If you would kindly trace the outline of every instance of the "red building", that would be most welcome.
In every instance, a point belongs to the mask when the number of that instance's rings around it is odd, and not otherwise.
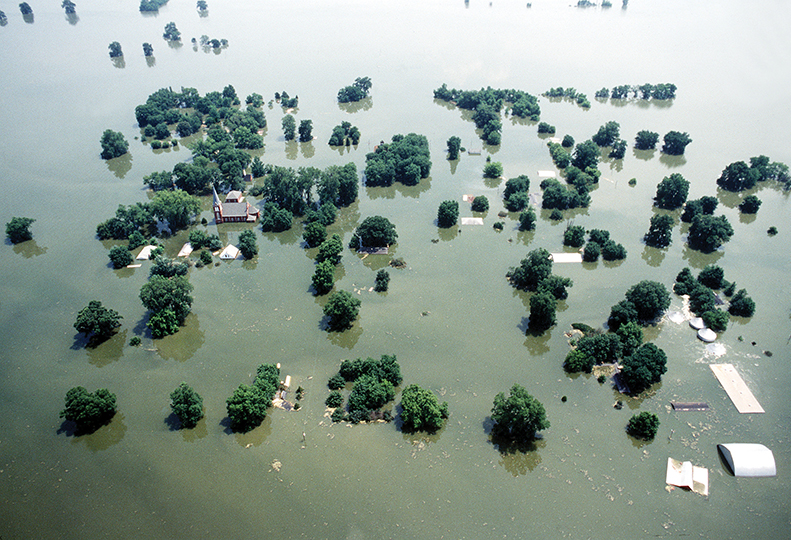
[[[215,219],[217,223],[232,222],[255,222],[258,218],[259,214],[259,210],[248,203],[244,201],[244,197],[240,191],[231,191],[226,195],[225,202],[221,202],[216,190],[213,185],[213,208]]]

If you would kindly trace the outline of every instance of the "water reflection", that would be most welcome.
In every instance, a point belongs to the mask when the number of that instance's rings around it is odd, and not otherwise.
[[[112,63],[115,68],[122,69],[126,67],[125,60],[123,56],[111,58]]]
[[[546,443],[542,440],[537,440],[530,444],[515,447],[515,446],[502,445],[493,440],[492,442],[500,452],[500,457],[498,464],[503,467],[514,477],[526,474],[532,471],[543,461],[539,450],[545,447]]]
[[[652,247],[645,245],[642,254],[642,258],[649,266],[654,267],[659,267],[664,260],[667,253],[667,249],[660,249]]]
[[[656,152],[656,149],[646,150],[640,150],[633,147],[632,152],[633,156],[637,159],[645,161],[652,160]]]
[[[84,345],[90,364],[100,368],[104,367],[119,360],[123,355],[123,351],[127,341],[126,337],[129,330],[125,329],[105,340],[97,342],[94,342],[93,338]],[[75,344],[79,339],[75,338]]]
[[[676,156],[671,155],[663,153],[660,155],[659,162],[668,168],[676,168],[685,165],[687,161],[684,155]]]
[[[719,259],[723,257],[724,252],[721,248],[711,253],[705,254],[689,247],[689,245],[685,243],[682,253],[682,259],[688,262],[689,266],[696,269],[701,269],[710,264],[715,264]]]
[[[224,432],[229,435],[233,435],[235,442],[240,446],[244,448],[257,447],[261,445],[272,433],[272,422],[271,417],[272,409],[269,409],[267,416],[259,426],[246,433],[237,433],[232,431],[230,427],[230,419],[226,417],[219,424],[224,427]]]
[[[154,67],[156,64],[156,60],[154,56],[146,56],[145,58],[147,66],[150,67]]]
[[[523,345],[531,355],[536,356],[542,355],[550,351],[549,344],[551,339],[552,329],[548,330],[541,333],[535,332],[528,328],[528,318],[523,318],[519,329],[525,328],[526,339]]]
[[[180,432],[185,443],[186,442],[191,443],[204,438],[208,435],[208,430],[205,414],[193,429],[180,429]],[[204,409],[204,415],[205,413],[205,407]]]
[[[46,247],[41,247],[36,243],[35,239],[18,243],[13,245],[13,252],[22,256],[25,258],[30,258],[42,255],[48,251]]]
[[[286,141],[285,146],[285,155],[287,159],[292,160],[296,160],[298,156],[298,142],[291,140],[293,141]]]
[[[757,218],[757,214],[746,214],[740,211],[739,216],[739,222],[745,224],[749,224],[754,222]]]
[[[717,187],[716,196],[719,202],[724,206],[730,209],[736,208],[742,202],[742,195],[754,194],[757,190],[749,190],[742,193],[736,193]]]
[[[80,20],[79,16],[75,13],[69,13],[71,14],[66,14],[66,18],[70,25],[76,25],[79,21]]]
[[[461,233],[461,229],[455,226],[448,228],[438,228],[437,230],[438,236],[440,240],[446,242],[450,241],[454,239]],[[436,225],[436,220],[434,220],[434,224]]]
[[[455,159],[457,160],[446,160],[449,164],[450,170],[451,175],[455,175],[460,159]]]
[[[108,160],[106,162],[109,171],[110,171],[118,178],[123,179],[127,173],[131,170],[133,157],[131,153],[128,152],[119,157]]]
[[[336,346],[350,350],[353,349],[359,340],[363,332],[358,319],[354,324],[353,327],[342,332],[327,332],[327,338],[329,342]],[[321,327],[326,329],[326,316],[320,323]]]
[[[59,434],[63,433],[73,438],[72,444],[84,444],[87,448],[93,452],[103,451],[119,443],[125,435],[127,428],[124,422],[124,416],[122,412],[117,412],[108,425],[103,426],[93,433],[89,434],[79,435],[75,433],[75,426],[73,422],[67,421],[63,422],[57,432]]]
[[[170,48],[176,50],[180,49],[183,45],[183,43],[179,40],[167,40],[167,43]]]
[[[315,149],[312,140],[307,142],[299,144],[300,150],[304,158],[312,158],[315,154]]]
[[[517,241],[526,246],[532,243],[535,237],[536,232],[533,230],[531,231],[518,231],[516,235],[517,237]]]
[[[177,333],[154,341],[157,353],[163,360],[174,360],[178,362],[183,362],[193,357],[198,350],[202,347],[205,341],[205,333],[200,329],[199,318],[194,313],[190,313],[187,317],[184,324]]]
[[[366,111],[371,109],[373,105],[373,101],[371,95],[357,102],[342,103],[338,103],[339,110],[349,113],[356,113],[362,111]]]
[[[29,24],[33,24],[34,20],[34,14],[32,13],[26,13],[28,14],[23,14],[23,18],[24,22]]]

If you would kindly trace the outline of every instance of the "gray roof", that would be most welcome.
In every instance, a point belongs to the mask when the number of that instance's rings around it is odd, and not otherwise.
[[[223,218],[226,218],[238,216],[244,216],[246,217],[248,213],[247,209],[249,203],[243,202],[229,203],[227,202],[223,204],[222,213]]]

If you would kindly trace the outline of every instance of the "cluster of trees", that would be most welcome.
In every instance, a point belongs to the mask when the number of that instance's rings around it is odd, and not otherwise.
[[[409,432],[425,431],[433,433],[441,429],[449,415],[447,402],[440,403],[436,396],[433,392],[422,388],[415,383],[405,388],[401,397],[401,408],[402,430]]]
[[[674,220],[670,215],[664,214],[656,214],[651,217],[648,231],[644,236],[644,240],[647,245],[658,248],[663,248],[669,246],[672,241],[672,229],[674,225]]]
[[[352,85],[339,89],[337,97],[339,103],[346,103],[360,101],[368,97],[372,84],[370,77],[358,77]]]
[[[552,88],[548,91],[543,93],[544,97],[555,98],[565,98],[569,100],[574,101],[583,108],[590,108],[591,105],[585,93],[578,92],[574,87],[567,88],[559,87],[557,88]]]
[[[384,217],[380,216],[369,216],[356,228],[349,243],[351,249],[356,249],[368,247],[382,247],[389,246],[396,243],[398,236],[394,224]]]
[[[483,213],[489,211],[489,202],[487,196],[479,195],[474,198],[471,204],[471,210],[474,212],[478,212]]]
[[[276,92],[274,95],[275,99],[281,106],[284,110],[293,109],[297,109],[299,98],[295,95],[292,99],[286,91],[284,91],[281,93]]]
[[[120,205],[116,211],[115,216],[97,225],[96,233],[98,238],[102,240],[114,239],[115,240],[127,240],[135,231],[147,237],[155,230],[156,220],[153,215],[150,207],[150,203],[141,203],[139,202],[129,206]]]
[[[347,420],[355,424],[381,418],[388,420],[393,419],[390,411],[381,411],[382,407],[395,398],[395,388],[401,384],[402,380],[401,370],[395,355],[382,355],[380,360],[368,359],[345,360],[341,363],[339,372],[329,380],[328,386],[332,392],[327,401],[327,405],[336,408],[336,414],[331,415],[335,422]],[[347,383],[353,383],[347,402],[347,414],[343,409],[343,397],[339,390],[344,389]],[[415,420],[420,421],[421,416],[415,416]],[[415,401],[419,400],[420,396],[415,396]],[[447,412],[447,405],[445,405],[444,411]]]
[[[380,269],[375,276],[375,280],[374,291],[379,292],[386,292],[389,287],[390,276],[388,271],[384,269]]]
[[[420,180],[428,177],[431,169],[431,162],[428,141],[425,136],[411,133],[405,136],[399,134],[393,136],[391,143],[380,143],[373,152],[366,155],[366,166],[365,170],[366,186],[391,186],[396,180],[406,185],[416,185]]]
[[[636,134],[635,140],[634,147],[639,150],[654,150],[658,141],[659,137],[658,133],[646,130],[641,130]]]
[[[207,52],[210,48],[216,50],[222,47],[224,48],[228,46],[228,39],[223,39],[211,38],[206,34],[200,36],[199,42],[204,51]],[[192,41],[193,45],[196,44],[196,40],[193,36]],[[255,107],[261,107],[260,103],[259,105],[255,105]]]
[[[213,260],[212,253],[219,250],[223,247],[218,235],[207,235],[205,231],[200,229],[195,229],[189,232],[189,241],[194,253],[199,253],[199,259],[195,266],[201,267],[211,264]]]
[[[504,204],[507,210],[511,212],[519,212],[525,210],[529,204],[529,193],[530,181],[528,176],[524,175],[519,175],[506,181],[503,193]]]
[[[762,156],[751,157],[749,166],[743,161],[738,161],[728,165],[717,180],[717,185],[728,191],[739,192],[754,188],[759,181],[776,180],[787,185],[791,182],[788,166],[780,162],[771,162],[767,156]]]
[[[608,157],[615,159],[623,159],[626,148],[626,142],[620,139],[620,125],[614,121],[610,121],[600,127],[598,131],[591,139],[598,147],[612,147]]]
[[[337,234],[333,234],[330,238],[323,240],[319,246],[318,252],[316,258],[316,265],[314,274],[312,279],[314,290],[317,295],[322,295],[327,293],[332,289],[334,281],[334,274],[336,266],[340,263],[342,255],[343,245],[341,236]]]
[[[231,429],[235,432],[246,433],[259,426],[266,416],[267,410],[272,404],[272,400],[279,387],[279,377],[280,371],[275,364],[263,364],[258,367],[256,376],[252,385],[241,384],[226,401],[226,407]]]
[[[606,99],[610,97],[613,99],[625,99],[629,97],[630,92],[635,99],[640,99],[647,100],[652,98],[659,100],[674,99],[677,88],[676,84],[668,83],[653,84],[647,83],[642,85],[621,85],[613,87],[611,91],[605,87],[599,90],[595,93],[595,97],[599,99]]]
[[[625,294],[625,299],[612,307],[608,320],[608,325],[611,331],[617,331],[621,325],[633,322],[645,325],[659,318],[670,305],[670,298],[669,293],[664,285],[655,281],[643,280],[630,288]]]
[[[586,262],[596,262],[600,255],[604,261],[613,261],[626,259],[627,251],[623,245],[611,239],[609,231],[598,229],[591,229],[588,233],[588,240],[583,250],[583,260]]]
[[[13,217],[6,225],[6,237],[14,244],[20,243],[32,239],[32,234],[29,227],[35,222],[35,219],[23,217]]]
[[[69,15],[74,15],[76,12],[76,4],[70,0],[63,0],[62,2],[62,6],[60,6],[64,8],[66,14]]]
[[[695,216],[700,215],[713,215],[718,205],[718,201],[716,197],[710,196],[704,196],[699,199],[689,200],[684,206],[684,210],[681,215],[681,221],[687,223],[691,223]]]
[[[158,12],[159,8],[166,4],[169,0],[141,0],[139,8],[139,12]]]
[[[445,83],[434,91],[434,98],[454,103],[460,108],[474,111],[473,118],[477,128],[482,130],[481,137],[487,144],[495,146],[500,144],[502,127],[500,113],[506,103],[511,105],[510,111],[512,115],[538,122],[540,114],[540,108],[536,97],[526,92],[512,89],[496,89],[488,88],[477,91],[467,91],[447,88]]]
[[[1,10],[0,11],[0,25],[6,25],[7,23],[7,17],[5,13]]]
[[[103,388],[91,393],[81,386],[70,388],[65,397],[65,407],[60,413],[60,417],[75,424],[76,428],[75,433],[79,435],[92,433],[111,421],[117,410],[116,395]]]
[[[529,328],[535,331],[544,331],[555,324],[555,314],[558,300],[565,300],[568,295],[567,288],[574,284],[571,279],[552,274],[553,262],[548,251],[542,247],[528,253],[527,257],[520,262],[520,266],[510,268],[506,275],[509,281],[515,288],[536,293],[531,296],[529,301],[530,305]]]
[[[358,128],[349,122],[345,121],[342,124],[334,127],[328,143],[331,146],[344,146],[357,145],[359,142],[361,134]]]
[[[200,12],[204,12],[208,10],[208,6],[206,1],[204,0],[197,0],[196,7],[196,9],[200,11]]]
[[[755,303],[747,294],[746,289],[741,289],[736,293],[736,283],[727,281],[722,268],[716,265],[707,265],[695,279],[689,267],[682,269],[677,276],[673,289],[676,294],[689,296],[690,311],[703,318],[709,328],[718,332],[725,331],[729,319],[725,311],[718,309],[718,299],[714,292],[719,290],[725,296],[730,298],[728,313],[735,316],[751,317],[755,310]]]
[[[190,293],[193,289],[186,276],[181,274],[182,270],[178,265],[169,264],[167,260],[163,261],[152,266],[152,274],[148,282],[143,285],[140,291],[140,298],[144,306],[151,312],[147,325],[155,339],[176,333],[190,312],[193,299]]]
[[[537,130],[539,134],[550,134],[554,135],[556,132],[556,127],[544,122],[539,122]]]
[[[29,4],[27,2],[23,2],[19,4],[20,12],[24,15],[32,15],[33,11]]]
[[[483,177],[493,179],[500,178],[503,173],[503,167],[501,162],[492,162],[488,156],[487,161],[483,171]]]
[[[170,395],[171,401],[171,411],[179,420],[182,428],[191,429],[195,427],[200,419],[204,417],[202,397],[190,386],[183,381]]]
[[[590,197],[586,183],[581,183],[575,187],[568,187],[563,185],[557,180],[553,178],[543,179],[540,185],[541,189],[544,191],[542,199],[542,208],[562,210],[578,208],[584,208],[590,206]]]
[[[548,141],[547,144],[552,160],[559,169],[565,169],[571,162],[571,156],[565,144]],[[572,137],[571,142],[568,146],[569,147],[573,146],[573,139]],[[563,142],[566,142],[565,137]]]
[[[725,216],[716,216],[705,214],[699,214],[692,218],[691,224],[689,228],[687,241],[689,246],[693,249],[706,253],[710,253],[717,249],[724,243],[728,241],[733,236],[734,232],[732,227]]]
[[[251,259],[258,254],[258,248],[255,233],[250,230],[246,230],[240,233],[238,243],[238,248],[245,259]]]

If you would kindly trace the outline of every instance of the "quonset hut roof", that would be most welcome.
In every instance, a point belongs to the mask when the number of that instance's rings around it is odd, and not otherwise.
[[[730,443],[726,444],[718,444],[718,449],[734,475],[738,477],[771,477],[776,476],[776,466],[774,457],[772,451],[762,444],[750,443]]]

